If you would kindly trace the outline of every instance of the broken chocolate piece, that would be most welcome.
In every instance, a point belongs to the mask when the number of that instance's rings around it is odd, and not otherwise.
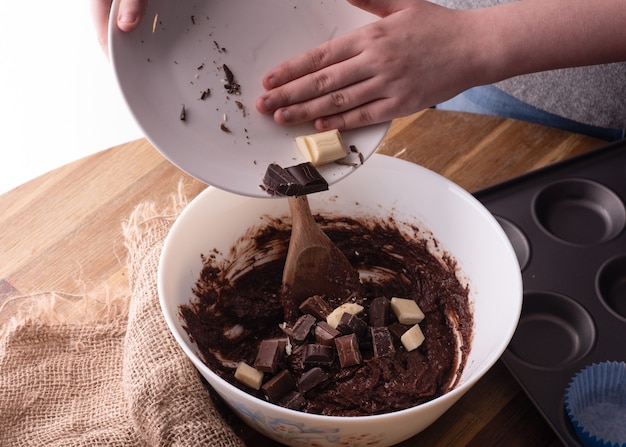
[[[253,366],[260,371],[268,373],[275,373],[279,365],[283,358],[287,341],[283,339],[270,339],[261,341],[258,349],[256,358]]]
[[[417,349],[422,344],[425,339],[425,337],[419,325],[420,324],[416,324],[408,330],[403,334],[401,338],[401,342],[407,351],[411,351]]]
[[[363,320],[356,316],[352,314],[345,312],[341,317],[336,329],[344,335],[346,335],[354,333],[357,337],[361,337],[367,328],[367,324]]]
[[[295,381],[288,370],[283,370],[264,384],[263,384],[261,388],[270,402],[277,403],[290,392],[295,389]]]
[[[182,105],[182,106],[179,117],[181,121],[185,121],[186,119],[186,110],[185,105]]]
[[[411,327],[395,322],[388,326],[388,329],[393,336],[399,340],[400,340],[401,336]]]
[[[299,309],[302,313],[313,315],[317,320],[325,320],[328,315],[332,310],[327,302],[319,295],[313,295],[305,300],[300,304]]]
[[[368,309],[369,315],[369,325],[373,327],[383,327],[388,325],[390,312],[390,301],[385,297],[378,297],[373,299]]]
[[[311,332],[311,330],[315,324],[316,320],[314,316],[307,314],[300,317],[296,322],[293,327],[291,336],[294,341],[299,344],[304,342],[308,336]]]
[[[303,373],[298,381],[298,389],[301,393],[305,393],[309,391],[322,383],[330,378],[330,375],[326,373],[319,367],[315,367]]]
[[[315,327],[314,332],[315,338],[317,343],[322,345],[329,346],[334,346],[334,339],[342,334],[339,331],[331,327],[328,323],[324,321],[319,321]]]
[[[263,372],[260,371],[248,365],[244,362],[240,362],[234,374],[235,379],[241,383],[254,389],[259,390],[261,386],[263,378]]]
[[[356,334],[349,334],[336,338],[335,343],[341,367],[344,368],[357,365],[361,363],[362,359],[357,340]]]
[[[416,302],[412,299],[408,299],[393,297],[390,302],[391,304],[391,308],[397,316],[398,320],[401,324],[411,325],[419,323],[426,317]]]
[[[296,410],[303,408],[306,403],[305,397],[301,393],[294,391],[292,391],[279,402],[279,405],[289,409]]]
[[[304,163],[297,165],[284,168],[275,163],[271,163],[267,169],[263,181],[263,185],[267,192],[273,195],[290,196],[298,196],[326,190],[329,188],[328,184],[311,163]]]
[[[356,315],[363,311],[364,307],[356,303],[347,302],[342,304],[336,308],[327,316],[326,321],[331,327],[336,328],[340,322],[341,318],[344,313],[348,313]]]
[[[233,94],[237,94],[237,95],[241,94],[241,88],[240,84],[236,81],[233,73],[227,65],[223,63],[223,69],[226,77],[224,87],[228,93]]]
[[[271,163],[267,169],[263,181],[266,191],[273,195],[294,196],[298,193],[301,188],[296,178],[290,173],[276,163]]]
[[[329,189],[329,186],[327,182],[321,175],[311,162],[307,162],[285,168],[297,180],[301,187],[301,188],[297,195],[304,195]]]
[[[390,332],[387,327],[371,327],[370,330],[372,342],[374,357],[384,357],[392,355],[395,351],[393,344],[393,340]]]
[[[307,344],[304,349],[304,357],[303,362],[308,365],[323,366],[327,367],[332,365],[335,357],[335,350],[333,347],[320,344]]]

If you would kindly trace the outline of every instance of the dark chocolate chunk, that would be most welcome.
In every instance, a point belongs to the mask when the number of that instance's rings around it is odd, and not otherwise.
[[[397,322],[395,322],[388,326],[388,328],[390,332],[393,336],[399,340],[404,333],[410,328],[410,326],[406,326],[401,324]]]
[[[328,346],[320,344],[309,344],[304,347],[304,357],[303,362],[308,365],[323,366],[331,366],[334,360],[335,356],[335,350],[332,346]]]
[[[298,196],[326,190],[329,188],[328,184],[311,163],[308,162],[297,165],[284,168],[275,163],[271,163],[267,169],[263,181],[263,185],[267,192],[273,195],[292,196]]]
[[[230,84],[234,81],[234,74],[226,64],[223,64],[223,69],[226,77],[226,81],[229,85]]]
[[[304,342],[308,336],[311,332],[311,330],[315,324],[316,320],[314,316],[307,314],[300,317],[296,322],[293,327],[291,336],[294,341],[299,344]]]
[[[224,87],[227,91],[227,92],[231,94],[235,94],[239,95],[241,92],[241,88],[240,84],[236,81],[233,73],[227,65],[223,63],[223,69],[226,77]]]
[[[336,338],[335,343],[341,367],[344,368],[357,365],[361,363],[362,359],[358,344],[357,338],[355,334],[349,334]]]
[[[298,389],[301,393],[305,393],[309,391],[322,383],[330,378],[330,375],[325,372],[319,367],[315,367],[307,371],[302,374],[298,381]]]
[[[181,121],[185,121],[186,119],[186,110],[185,105],[182,105],[182,106],[179,117]]]
[[[316,325],[314,329],[314,333],[317,344],[328,346],[334,346],[334,339],[342,334],[337,330],[324,321],[319,321]]]
[[[306,403],[306,399],[300,392],[292,391],[279,402],[279,405],[289,409],[296,410],[303,408]]]
[[[287,341],[283,339],[270,339],[261,341],[254,364],[255,368],[263,372],[270,373],[275,373],[279,365],[283,358]]]
[[[325,300],[319,295],[313,295],[305,300],[300,304],[299,309],[302,313],[309,314],[313,315],[317,320],[325,320],[327,316],[332,310],[326,300]]]
[[[296,195],[305,195],[317,192],[328,190],[329,186],[326,180],[321,175],[311,162],[307,162],[285,168],[298,182],[301,186],[301,188]]]
[[[361,337],[367,328],[367,324],[363,320],[356,316],[347,312],[343,313],[339,322],[336,329],[345,335],[354,333],[357,337]]]
[[[301,187],[295,177],[290,173],[277,164],[271,163],[267,169],[263,181],[266,191],[273,195],[294,196],[300,191]]]
[[[277,403],[290,392],[295,389],[295,381],[288,370],[282,370],[260,387],[270,402]]]
[[[380,327],[387,326],[389,322],[390,308],[390,301],[385,297],[378,297],[373,299],[368,309],[369,317],[369,325],[373,327]]]
[[[395,351],[393,344],[392,335],[387,327],[371,327],[370,329],[373,349],[374,357],[384,357],[392,355]]]

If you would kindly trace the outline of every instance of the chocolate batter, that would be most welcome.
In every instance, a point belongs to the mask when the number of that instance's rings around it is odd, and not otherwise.
[[[408,352],[396,337],[393,341],[395,350],[390,356],[376,357],[366,343],[361,347],[362,361],[360,365],[341,368],[337,358],[331,365],[320,368],[332,378],[302,394],[297,408],[306,412],[328,415],[357,416],[377,414],[404,409],[432,399],[453,388],[459,380],[470,349],[473,319],[468,298],[468,289],[458,281],[455,261],[446,255],[442,261],[430,253],[427,246],[428,236],[415,227],[415,234],[424,234],[424,238],[402,235],[392,218],[385,221],[376,219],[324,218],[317,216],[318,222],[361,275],[362,286],[354,295],[365,308],[362,318],[367,321],[368,305],[374,298],[384,296],[414,299],[426,315],[420,326],[426,339],[418,349]],[[196,343],[208,366],[219,375],[234,385],[264,400],[264,393],[249,388],[234,379],[235,368],[241,360],[253,366],[260,341],[272,338],[285,338],[285,332],[280,326],[285,320],[281,300],[281,277],[290,235],[289,222],[270,218],[267,224],[251,230],[238,241],[227,256],[202,255],[204,267],[193,291],[195,298],[187,305],[180,308],[186,331]],[[292,354],[286,357],[281,366],[288,369],[296,382],[304,372],[312,369],[303,362],[304,350],[294,346]],[[273,376],[266,373],[266,380]]]

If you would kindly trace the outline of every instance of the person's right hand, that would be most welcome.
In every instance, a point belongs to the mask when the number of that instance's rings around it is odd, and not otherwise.
[[[123,31],[132,31],[138,26],[146,11],[148,0],[121,0],[117,16],[117,26]],[[108,47],[108,26],[112,0],[90,0],[93,19],[99,43],[104,52],[107,57],[109,56]]]
[[[424,0],[348,0],[351,4],[379,16],[380,20],[351,31],[289,60],[271,70],[262,81],[267,91],[258,98],[256,107],[259,112],[272,116],[277,124],[293,124],[312,121],[318,131],[336,128],[342,130],[386,121],[437,104],[479,83],[480,72],[475,61],[484,59],[474,55],[482,49],[474,36],[488,35],[488,29],[469,32],[478,28],[478,24],[468,12],[448,9]]]

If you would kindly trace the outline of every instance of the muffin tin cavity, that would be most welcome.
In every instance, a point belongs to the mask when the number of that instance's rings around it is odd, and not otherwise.
[[[508,220],[499,216],[495,216],[500,225],[509,239],[514,250],[521,269],[523,271],[531,257],[530,245],[524,233],[514,224]]]
[[[596,331],[593,320],[586,310],[577,302],[560,294],[544,292],[525,293],[520,321],[516,332],[509,346],[509,351],[522,360],[537,367],[562,368],[564,364],[571,363],[584,357],[591,349],[595,340]]]
[[[621,232],[626,221],[626,213],[623,203],[615,193],[599,183],[583,179],[569,179],[556,182],[548,186],[537,195],[534,205],[535,216],[540,225],[550,234],[563,241],[581,245],[601,243],[612,239]]]
[[[610,309],[622,318],[626,319],[626,255],[619,256],[606,262],[600,270],[597,279],[597,287],[599,296]]]
[[[571,377],[586,366],[608,360],[626,361],[626,349],[622,342],[626,328],[626,139],[474,193],[476,197],[493,213],[511,242],[520,263],[524,287],[524,301],[518,327],[502,359],[505,364],[564,444],[570,446],[581,446],[565,413],[563,402],[566,387]]]

